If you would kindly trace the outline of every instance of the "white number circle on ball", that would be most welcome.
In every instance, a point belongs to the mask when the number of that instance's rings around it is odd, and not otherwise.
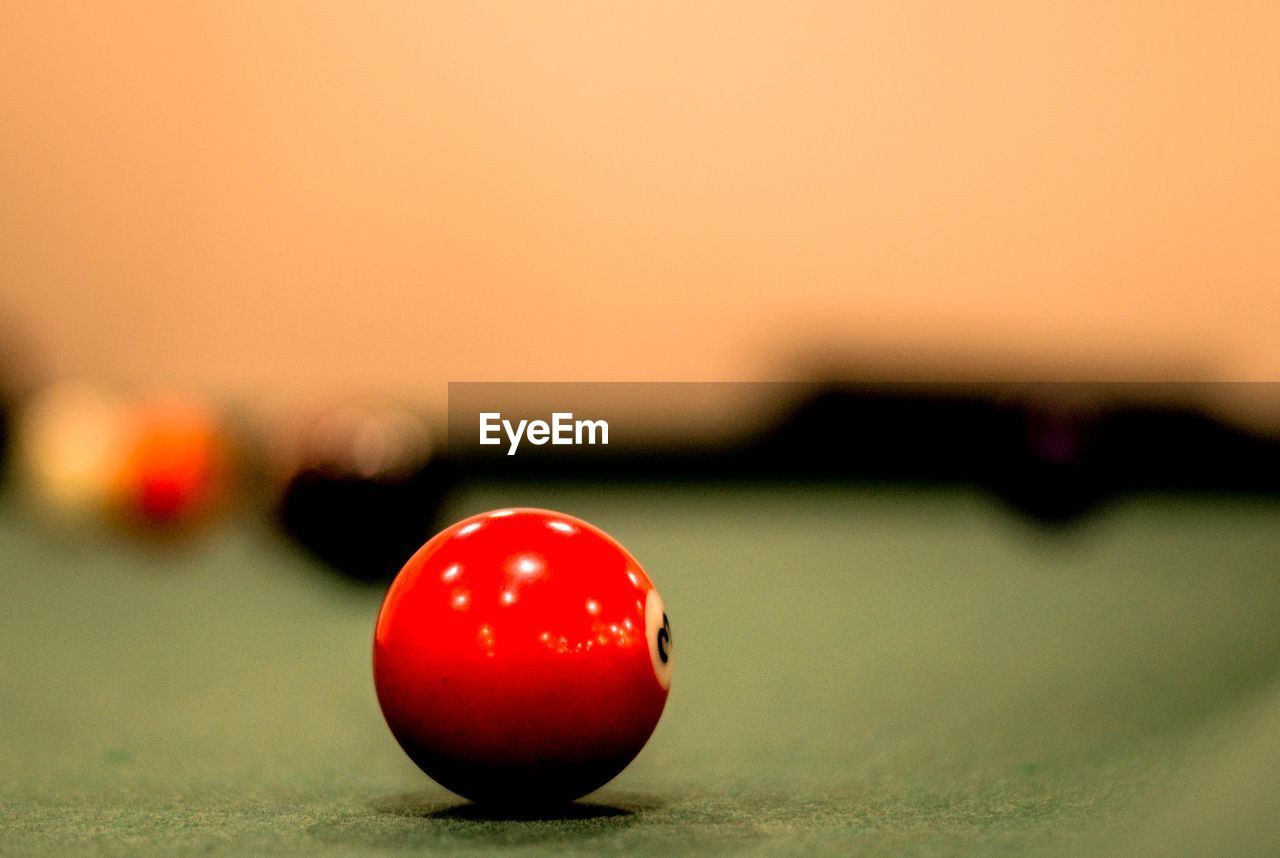
[[[670,687],[672,671],[672,650],[670,625],[665,613],[665,609],[661,598],[655,589],[650,589],[647,596],[645,607],[646,630],[654,672],[659,683],[665,690]]]

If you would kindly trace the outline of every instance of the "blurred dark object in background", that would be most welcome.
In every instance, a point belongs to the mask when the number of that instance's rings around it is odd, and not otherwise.
[[[438,452],[423,421],[405,409],[351,406],[328,412],[304,428],[288,446],[275,512],[282,529],[306,550],[344,576],[360,581],[383,582],[390,580],[413,553],[440,527],[438,515],[456,474],[449,461]]]
[[[1241,429],[1209,414],[1195,401],[1174,404],[1148,394],[1160,387],[1047,384],[1006,389],[960,385],[935,390],[918,384],[833,387],[819,391],[742,458],[770,474],[809,479],[893,480],[973,483],[986,486],[1031,518],[1047,523],[1072,521],[1115,493],[1144,490],[1280,493],[1280,441]]]
[[[1099,459],[1100,438],[1104,431],[1104,419],[1100,411],[1088,401],[1073,401],[1068,398],[1031,398],[997,401],[991,420],[991,433],[986,442],[987,462],[986,483],[999,495],[1025,514],[1044,523],[1067,522],[1085,513],[1115,490],[1114,475]]]
[[[865,387],[831,387],[817,391],[743,457],[773,476],[788,478],[983,484],[1031,518],[1048,523],[1069,521],[1084,513],[1114,489],[1111,478],[1098,459],[1099,436],[1103,429],[1103,416],[1091,401],[1070,394],[1070,386],[1048,386],[1013,395],[983,387],[958,385],[937,389],[919,385],[876,385]]]
[[[340,573],[353,579],[374,582],[388,582],[408,559],[442,524],[437,517],[452,480],[447,463],[439,459],[405,478],[378,480],[305,471],[295,476],[283,495],[277,512],[282,528],[305,549]]]
[[[1188,490],[1243,493],[1274,493],[1280,490],[1280,440],[1244,431],[1201,411],[1164,406],[1150,406],[1142,408],[1123,408],[1110,414],[1100,441],[1100,457],[1103,467],[1113,474],[1119,487],[1125,489]]]

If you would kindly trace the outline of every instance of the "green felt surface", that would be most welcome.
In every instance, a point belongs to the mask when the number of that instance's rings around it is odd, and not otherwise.
[[[331,853],[457,851],[813,854],[1270,854],[1280,842],[1280,505],[1252,500],[1153,497],[1126,500],[1067,532],[1038,531],[976,492],[889,489],[477,487],[458,500],[457,515],[503,505],[550,505],[609,529],[645,563],[667,600],[677,648],[672,701],[650,745],[621,777],[559,818],[491,819],[431,784],[399,751],[381,721],[371,685],[368,647],[380,593],[331,578],[262,525],[231,525],[186,550],[143,548],[96,535],[69,535],[35,523],[8,497],[0,517],[0,853]]]

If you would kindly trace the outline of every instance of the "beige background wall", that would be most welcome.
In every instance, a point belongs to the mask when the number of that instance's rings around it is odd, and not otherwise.
[[[550,4],[383,2],[56,3],[9,0],[0,18],[0,320],[19,327],[47,372],[119,382],[163,382],[242,397],[380,392],[441,396],[446,379],[729,379],[804,374],[795,357],[821,347],[853,364],[916,365],[1046,366],[1045,371],[1264,378],[1280,375],[1280,11],[1276,2],[1058,3],[923,2]]]

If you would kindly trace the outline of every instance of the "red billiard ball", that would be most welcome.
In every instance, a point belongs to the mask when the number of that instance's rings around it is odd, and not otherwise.
[[[587,794],[613,778],[637,755],[655,728],[667,700],[672,668],[670,629],[661,598],[637,560],[605,532],[572,516],[539,509],[505,509],[477,515],[452,525],[428,541],[405,565],[388,591],[376,624],[373,663],[376,692],[391,732],[414,762],[441,785],[473,801],[521,804],[563,803]]]

